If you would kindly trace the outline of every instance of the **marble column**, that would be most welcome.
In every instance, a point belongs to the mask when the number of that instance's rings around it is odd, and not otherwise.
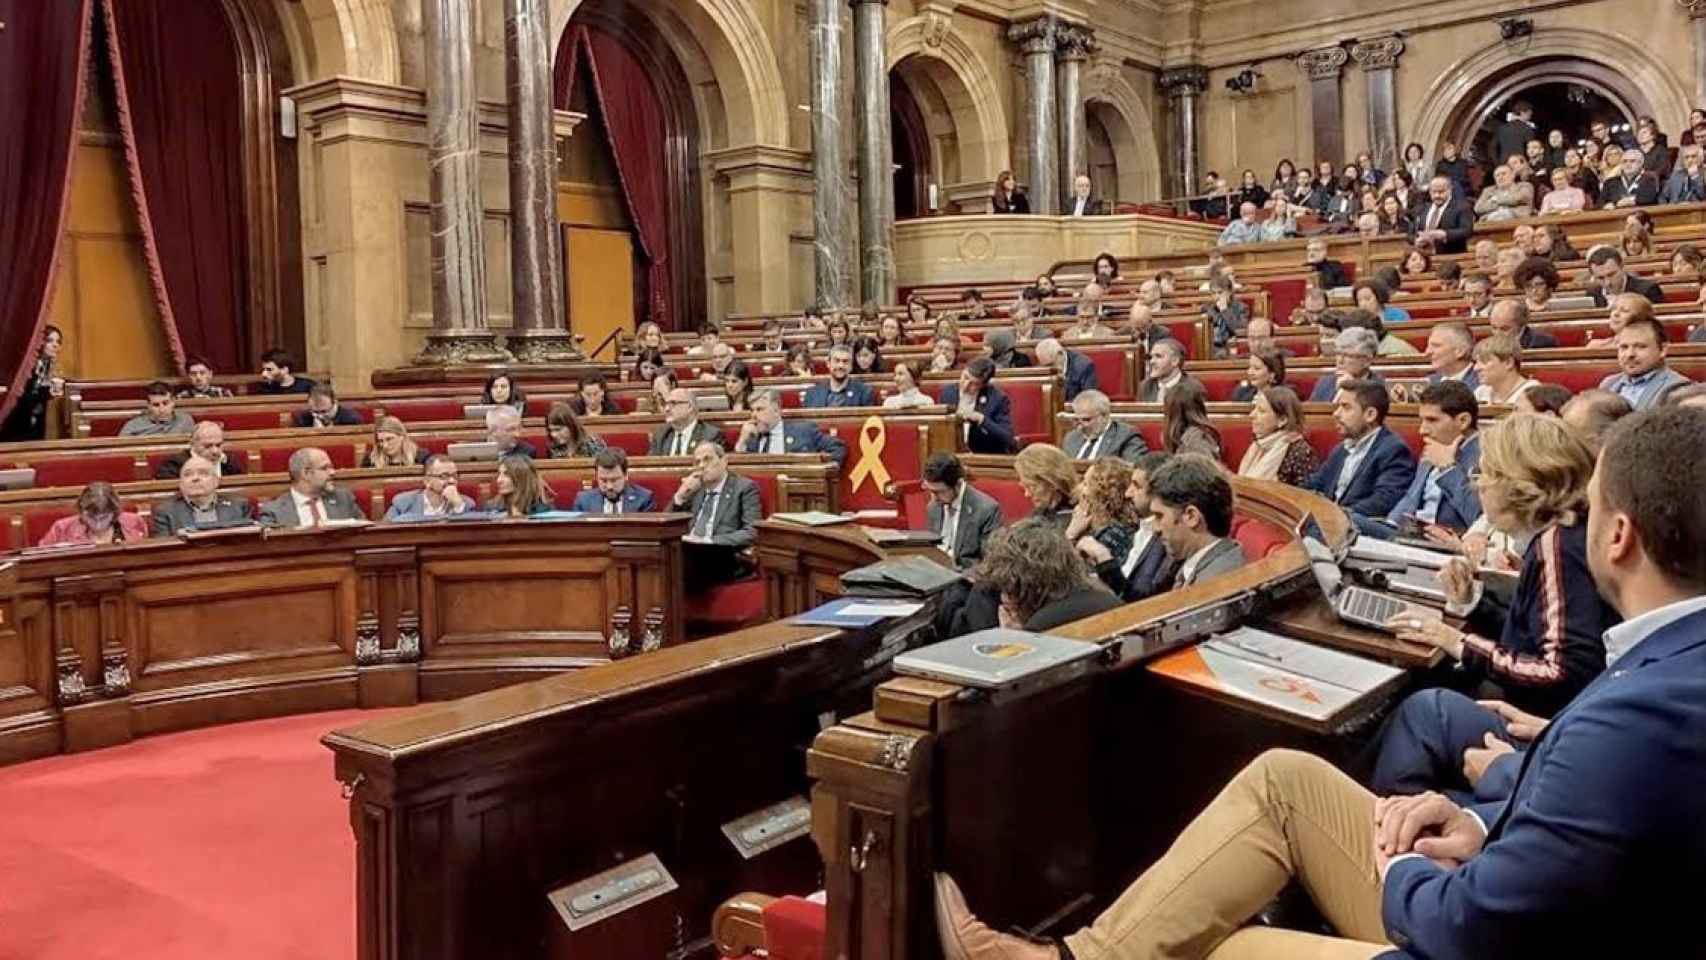
[[[1056,194],[1063,200],[1073,195],[1073,184],[1078,174],[1087,173],[1088,165],[1086,142],[1086,109],[1083,97],[1081,80],[1083,65],[1094,48],[1093,32],[1088,28],[1074,25],[1060,25],[1057,30],[1057,62],[1056,66],[1057,108],[1059,131],[1059,186]]]
[[[472,56],[475,40],[473,0],[421,0],[425,55],[430,200],[433,330],[417,362],[440,364],[509,360],[508,352],[498,349],[487,326],[483,264],[482,215],[476,85]]]
[[[855,306],[849,302],[847,285],[850,245],[848,225],[851,186],[845,153],[841,105],[843,101],[843,0],[811,0],[811,90],[814,209],[814,263],[816,302],[825,311]]]
[[[1208,85],[1208,73],[1205,67],[1192,65],[1166,70],[1160,74],[1158,84],[1171,100],[1173,123],[1173,147],[1175,186],[1174,196],[1187,196],[1196,192],[1200,187],[1198,104]]]
[[[1694,103],[1699,104],[1706,103],[1706,0],[1676,0],[1690,18],[1693,37],[1694,59],[1694,77],[1696,88]]]
[[[852,0],[858,130],[859,216],[861,251],[861,301],[883,305],[893,304],[897,296],[893,248],[893,154],[885,15],[887,0]]]
[[[1344,138],[1343,105],[1340,83],[1343,68],[1350,58],[1345,48],[1334,46],[1304,52],[1296,56],[1296,64],[1309,81],[1313,151],[1299,158],[1299,166],[1313,166],[1313,159],[1329,159],[1338,169],[1344,162]]]
[[[1007,35],[1023,52],[1028,86],[1029,130],[1027,149],[1029,166],[1028,197],[1032,214],[1058,215],[1061,202],[1057,123],[1056,116],[1057,96],[1055,74],[1056,22],[1050,15],[1010,26]]]
[[[1404,48],[1403,40],[1396,36],[1385,36],[1355,43],[1350,54],[1363,69],[1367,82],[1368,145],[1372,162],[1381,170],[1393,171],[1400,162],[1400,146],[1394,80],[1397,61]]]
[[[548,6],[546,0],[505,0],[505,11],[509,188],[511,216],[510,244],[514,326],[507,345],[524,362],[565,362],[585,359],[567,332],[563,298],[563,268],[556,210],[556,163]]]

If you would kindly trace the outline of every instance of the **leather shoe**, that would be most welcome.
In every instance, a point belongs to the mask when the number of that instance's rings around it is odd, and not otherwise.
[[[1060,952],[1052,946],[1031,942],[1016,936],[996,932],[973,916],[959,887],[946,873],[936,873],[935,878],[935,905],[938,933],[946,960],[1060,960]]]

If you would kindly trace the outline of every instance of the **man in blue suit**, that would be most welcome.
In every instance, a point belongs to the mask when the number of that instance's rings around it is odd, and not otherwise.
[[[1386,386],[1365,379],[1340,382],[1334,398],[1334,419],[1344,440],[1332,452],[1327,461],[1308,478],[1305,487],[1333,500],[1348,512],[1366,517],[1384,518],[1389,515],[1411,485],[1415,471],[1415,459],[1402,439],[1383,426],[1391,405]]]
[[[1434,525],[1461,535],[1482,515],[1482,506],[1470,476],[1479,466],[1478,404],[1471,389],[1461,382],[1448,380],[1425,387],[1417,408],[1424,440],[1422,460],[1406,493],[1384,518],[1355,517],[1360,531],[1379,539],[1389,539],[1404,526],[1405,517],[1414,517],[1423,525]]]
[[[1098,389],[1098,375],[1094,363],[1082,353],[1066,349],[1057,339],[1050,337],[1039,342],[1036,348],[1036,355],[1040,365],[1051,368],[1063,378],[1065,386],[1064,398],[1069,404],[1081,391]]]
[[[420,520],[462,514],[470,509],[469,499],[461,495],[457,485],[459,474],[457,463],[445,454],[431,454],[424,464],[423,485],[420,490],[405,491],[395,498],[384,517],[385,522]]]
[[[958,384],[944,388],[940,397],[941,403],[953,409],[958,423],[961,443],[969,452],[1005,454],[1016,452],[1017,442],[1012,423],[1010,399],[992,383],[995,373],[994,363],[988,357],[979,357],[967,364],[960,374]]]
[[[849,407],[868,407],[878,405],[873,389],[866,383],[851,378],[852,364],[852,350],[850,346],[838,345],[829,349],[827,362],[829,377],[826,381],[813,384],[806,392],[802,400],[802,406],[810,408]]]
[[[1706,794],[1706,550],[1706,492],[1692,468],[1706,441],[1706,412],[1673,408],[1633,415],[1613,429],[1588,491],[1588,565],[1598,591],[1627,619],[1605,633],[1608,669],[1537,733],[1506,799],[1462,808],[1439,793],[1377,798],[1318,756],[1269,750],[1250,765],[1195,819],[1170,850],[1090,926],[1063,939],[1075,960],[1187,955],[1481,958],[1524,956],[1666,956],[1692,952],[1701,881],[1706,880],[1706,832],[1700,828],[1700,797]],[[947,956],[972,960],[1061,960],[1061,950],[996,933],[974,919],[951,879],[937,875],[938,930]],[[1276,893],[1300,878],[1342,941],[1247,923]]]
[[[742,425],[735,449],[743,453],[826,453],[841,467],[845,466],[846,446],[839,438],[824,433],[815,422],[804,420],[784,420],[780,398],[774,390],[765,389],[755,392],[750,400],[751,418]]]
[[[649,489],[628,482],[628,459],[625,451],[619,448],[607,448],[594,457],[596,488],[579,492],[571,509],[582,513],[614,515],[649,512],[655,510],[655,497]]]

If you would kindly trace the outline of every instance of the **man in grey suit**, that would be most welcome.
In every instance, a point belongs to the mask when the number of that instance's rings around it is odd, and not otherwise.
[[[1187,454],[1173,457],[1149,478],[1153,524],[1170,557],[1180,564],[1173,586],[1188,586],[1242,567],[1247,562],[1241,545],[1229,537],[1233,516],[1233,492],[1217,463],[1199,455]]]
[[[295,450],[287,464],[292,485],[286,492],[262,505],[258,518],[261,525],[291,528],[308,528],[321,526],[332,521],[363,520],[366,516],[350,492],[331,486],[336,472],[327,453],[319,448],[308,447]]]
[[[423,487],[419,490],[406,491],[397,496],[386,513],[383,520],[390,522],[423,520],[465,513],[471,505],[458,488],[459,470],[455,461],[445,454],[432,454],[424,465]]]
[[[665,402],[665,425],[652,438],[648,453],[655,456],[693,456],[697,445],[707,441],[722,445],[721,433],[717,428],[698,419],[696,405],[690,391],[678,387],[668,392]]]
[[[753,545],[756,533],[755,525],[763,516],[758,486],[751,480],[733,473],[728,468],[727,455],[719,443],[707,439],[698,443],[693,450],[696,466],[682,481],[671,502],[671,511],[691,514],[694,519],[682,543],[719,550],[689,549],[685,554],[687,587],[690,592],[708,586],[740,579],[750,571],[750,565],[737,552]]]
[[[930,531],[939,534],[941,548],[961,568],[969,568],[983,559],[985,541],[1002,525],[1002,516],[997,501],[972,487],[964,478],[963,467],[955,454],[937,451],[927,459],[922,472],[922,485],[930,497],[927,509],[927,520]]]
[[[1069,456],[1079,460],[1093,460],[1105,457],[1116,457],[1134,465],[1148,450],[1146,442],[1140,434],[1129,426],[1111,418],[1111,400],[1100,390],[1085,390],[1071,402],[1072,416],[1077,426],[1064,437],[1062,448]]]
[[[214,463],[201,457],[192,455],[184,461],[178,474],[179,492],[177,496],[158,505],[152,512],[152,534],[159,537],[174,536],[181,530],[252,523],[251,506],[246,499],[223,496],[218,493],[220,474]]]

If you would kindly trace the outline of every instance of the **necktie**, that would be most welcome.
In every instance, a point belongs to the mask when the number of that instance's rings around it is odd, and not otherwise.
[[[769,452],[770,437],[769,433],[759,434],[756,453],[765,453]]]
[[[318,527],[323,525],[326,520],[320,499],[315,498],[310,501],[310,510],[313,526]]]
[[[956,551],[958,512],[958,508],[953,506],[944,506],[944,521],[942,531],[942,548],[952,558],[957,560]]]
[[[675,437],[674,451],[673,452],[675,456],[682,456],[686,455],[686,447],[689,434],[678,430]]]
[[[1443,211],[1443,205],[1436,205],[1431,208],[1428,219],[1427,229],[1431,230],[1436,229]]]
[[[1098,435],[1097,437],[1087,440],[1081,448],[1078,455],[1078,459],[1091,459],[1099,445],[1103,435]]]
[[[619,514],[621,511],[621,505],[619,500],[612,500],[606,499],[604,505],[604,514]]]
[[[702,509],[694,525],[693,532],[695,536],[703,537],[708,536],[715,514],[717,501],[721,491],[710,491],[702,502]]]

